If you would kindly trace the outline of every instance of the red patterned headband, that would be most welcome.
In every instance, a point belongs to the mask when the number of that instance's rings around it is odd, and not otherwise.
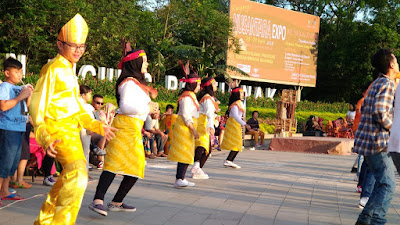
[[[196,77],[194,78],[187,78],[189,79],[183,78],[178,81],[182,82],[191,83],[201,82],[200,78]]]
[[[119,62],[118,67],[120,69],[122,69],[122,66],[124,62],[130,61],[135,59],[146,55],[145,51],[144,50],[140,50],[135,52],[134,52],[130,54],[125,57]]]
[[[205,83],[203,84],[201,84],[201,88],[205,88],[205,87],[210,85],[215,82],[215,79],[213,78],[211,79]]]
[[[243,92],[243,88],[236,88],[231,91],[232,93],[239,92]]]

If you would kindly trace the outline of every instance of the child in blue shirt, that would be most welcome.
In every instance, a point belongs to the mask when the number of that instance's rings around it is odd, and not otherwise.
[[[27,105],[29,105],[33,91],[32,85],[16,86],[16,84],[21,82],[22,76],[22,64],[17,60],[10,57],[3,62],[5,77],[5,81],[0,84],[0,198],[3,200],[18,200],[23,198],[15,194],[11,194],[9,191],[10,176],[13,176],[17,168],[20,159],[23,134],[26,130],[27,112]]]

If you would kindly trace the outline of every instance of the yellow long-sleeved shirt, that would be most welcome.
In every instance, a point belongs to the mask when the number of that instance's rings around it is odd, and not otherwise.
[[[45,149],[54,141],[51,137],[52,134],[57,132],[57,127],[53,125],[60,122],[62,123],[63,119],[76,119],[80,126],[97,133],[104,135],[103,127],[101,122],[93,119],[90,116],[84,109],[80,100],[78,80],[73,71],[73,64],[61,55],[59,54],[43,67],[40,73],[40,77],[35,88],[29,110],[32,117],[35,130],[36,141]]]

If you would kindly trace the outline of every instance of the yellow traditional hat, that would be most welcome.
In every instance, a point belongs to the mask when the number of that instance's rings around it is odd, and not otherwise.
[[[58,35],[57,39],[64,42],[75,43],[85,43],[88,33],[88,27],[86,22],[82,16],[78,13],[68,22],[62,27],[60,32]]]

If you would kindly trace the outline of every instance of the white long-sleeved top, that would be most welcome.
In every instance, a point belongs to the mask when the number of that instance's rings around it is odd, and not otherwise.
[[[232,107],[229,113],[229,117],[233,117],[239,124],[243,126],[243,125],[247,124],[242,120],[243,116],[243,112],[240,111],[238,107],[238,105],[237,107],[236,105]]]
[[[94,118],[95,120],[93,112],[95,111],[94,107],[92,105],[85,102],[84,99],[80,98],[82,105],[85,110],[90,116],[93,120]]]
[[[120,85],[118,89],[120,96],[119,107],[119,114],[121,114],[135,118],[138,118],[145,121],[150,110],[148,105],[151,100],[149,96],[133,81],[127,81]]]
[[[181,115],[183,118],[186,126],[189,126],[189,124],[194,122],[192,118],[192,117],[197,118],[199,117],[199,112],[196,107],[191,98],[191,97],[188,96],[181,99],[178,104],[179,104],[179,108],[178,115]]]
[[[214,105],[211,99],[208,99],[206,100],[200,104],[200,108],[199,113],[207,116],[207,123],[206,128],[210,128],[214,129],[215,111],[216,110]]]

